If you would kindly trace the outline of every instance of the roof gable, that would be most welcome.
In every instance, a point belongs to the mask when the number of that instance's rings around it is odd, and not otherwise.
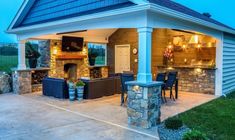
[[[133,3],[128,0],[36,0],[31,6],[30,10],[24,15],[22,14],[20,18],[19,18],[14,26],[13,25],[14,28],[19,27],[38,24],[63,19],[79,16],[87,14],[95,13],[125,7],[132,5],[134,5],[134,3]]]

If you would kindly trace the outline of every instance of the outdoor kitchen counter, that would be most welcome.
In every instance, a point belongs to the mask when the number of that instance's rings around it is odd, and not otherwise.
[[[162,66],[158,66],[155,68],[154,66],[154,71],[158,72],[157,73],[173,71],[177,71],[178,73],[179,84],[178,82],[179,91],[192,92],[197,93],[214,94],[215,90],[215,78],[216,68],[212,67],[198,66],[174,66],[170,67]]]
[[[186,65],[182,65],[180,66],[168,66],[170,67],[164,66],[155,66],[155,67],[168,70],[177,69],[197,69],[212,70],[216,70],[217,68],[210,66],[198,66]]]

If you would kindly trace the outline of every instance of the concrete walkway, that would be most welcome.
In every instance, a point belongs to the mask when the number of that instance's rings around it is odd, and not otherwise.
[[[7,94],[0,95],[0,139],[15,140],[21,139],[24,140],[30,139],[37,140],[45,139],[56,140],[75,140],[87,140],[99,139],[102,140],[138,140],[159,139],[157,127],[147,130],[129,126],[127,124],[127,117],[126,108],[120,106],[120,95],[115,95],[110,97],[106,97],[94,100],[85,100],[81,102],[71,102],[68,100],[61,100],[54,98],[44,96],[40,93],[32,94],[19,95]],[[175,101],[168,99],[167,103],[162,105],[161,111],[162,113],[161,119],[163,120],[167,118],[178,114],[199,105],[207,102],[216,98],[215,96],[202,94],[180,92],[179,99]]]
[[[154,135],[150,135],[147,133],[142,132],[138,129],[130,128],[104,120],[100,120],[84,114],[65,108],[58,106],[55,104],[50,104],[46,99],[43,103],[41,100],[33,98],[35,96],[24,96],[9,94],[0,95],[0,140],[140,140],[144,139],[147,140],[158,139],[158,134]],[[68,104],[75,105],[71,108],[77,108],[75,103],[70,103]],[[67,103],[67,101],[65,101],[61,103]],[[115,116],[115,114],[111,114],[109,115]],[[97,106],[93,106],[94,109]]]

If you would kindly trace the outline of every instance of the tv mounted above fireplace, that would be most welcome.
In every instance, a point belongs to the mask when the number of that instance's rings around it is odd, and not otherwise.
[[[75,37],[63,36],[62,39],[62,51],[72,52],[76,52],[84,50],[83,49],[83,45],[84,39],[80,37]]]

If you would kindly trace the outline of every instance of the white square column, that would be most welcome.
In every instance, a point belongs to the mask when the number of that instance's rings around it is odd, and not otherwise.
[[[152,82],[151,64],[151,60],[152,54],[151,55],[152,47],[152,34],[153,28],[149,27],[145,27],[141,28],[138,28],[139,40],[138,39],[139,44],[138,63],[138,67],[137,82],[145,83]]]
[[[25,56],[25,45],[26,41],[22,40],[21,40],[19,41],[18,42],[18,70],[22,70],[26,69]]]

